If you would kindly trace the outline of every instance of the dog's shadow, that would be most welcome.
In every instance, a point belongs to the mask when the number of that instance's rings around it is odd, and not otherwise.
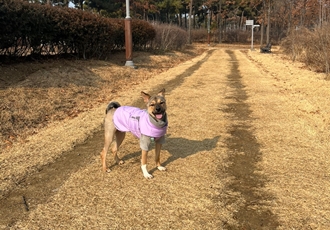
[[[220,137],[221,136],[215,136],[214,138],[201,140],[202,141],[196,140],[191,140],[184,138],[176,137],[172,137],[169,135],[167,135],[166,142],[163,146],[162,150],[165,150],[169,152],[170,156],[163,162],[160,163],[164,166],[165,166],[178,159],[185,158],[200,152],[205,151],[209,151],[215,148]],[[124,160],[135,158],[140,160],[139,156],[141,156],[141,151],[137,152],[135,152],[124,156],[123,159]],[[154,145],[153,145],[150,152],[154,154]],[[156,170],[155,168],[149,171],[151,173]]]

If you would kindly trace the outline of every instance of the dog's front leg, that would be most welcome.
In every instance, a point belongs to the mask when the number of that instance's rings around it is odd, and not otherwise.
[[[162,166],[161,167],[160,160],[160,154],[162,146],[162,144],[156,142],[155,147],[155,159],[156,165],[158,170],[162,171],[166,171],[166,168]]]
[[[148,151],[144,150],[142,150],[141,165],[141,167],[143,174],[146,179],[150,179],[154,177],[152,175],[148,173],[147,168],[147,163]]]

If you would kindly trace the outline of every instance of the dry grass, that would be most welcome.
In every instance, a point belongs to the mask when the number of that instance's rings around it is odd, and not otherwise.
[[[21,229],[41,229],[45,227],[52,229],[65,228],[106,229],[125,229],[130,228],[139,229],[152,228],[157,229],[178,228],[182,229],[203,228],[211,229],[230,219],[230,213],[223,216],[218,212],[216,200],[212,199],[222,186],[217,178],[218,164],[213,164],[221,158],[218,143],[220,137],[216,135],[220,127],[217,120],[213,120],[213,129],[200,129],[210,123],[206,117],[209,111],[202,108],[200,115],[205,118],[197,125],[187,129],[183,127],[182,120],[189,124],[200,118],[182,113],[181,107],[177,103],[186,101],[190,97],[188,92],[196,79],[183,83],[183,90],[187,92],[187,96],[183,97],[180,89],[173,90],[169,89],[167,95],[169,110],[170,124],[167,142],[162,153],[162,160],[168,167],[170,171],[163,173],[157,171],[153,172],[155,178],[151,181],[144,180],[139,167],[140,151],[137,141],[129,134],[120,152],[126,161],[125,165],[112,167],[112,173],[103,176],[100,169],[98,150],[94,161],[71,176],[58,190],[57,194],[49,199],[46,204],[38,206],[28,217],[25,221],[16,224],[14,228]],[[153,89],[155,84],[162,84],[174,79],[178,74],[182,74],[197,60],[180,65],[179,69],[174,69],[150,79],[142,86],[138,86],[131,92],[122,95],[116,99],[127,104],[134,99],[141,89],[149,91]],[[197,91],[191,103],[200,104],[213,93],[205,94]],[[202,82],[206,80],[202,75],[198,75],[198,85],[206,89],[210,88]],[[153,170],[153,154],[149,156],[149,169]],[[201,160],[208,167],[200,167]],[[214,85],[214,90],[218,90],[218,85]],[[110,157],[109,163],[114,164]],[[219,113],[215,109],[214,114]],[[100,150],[101,148],[93,147]]]
[[[144,84],[146,80],[176,65],[201,53],[203,48],[159,55],[155,55],[139,52],[134,54],[134,62],[140,68],[134,69],[124,67],[125,57],[123,53],[114,55],[114,61],[55,61],[50,63],[20,64],[0,67],[2,71],[7,74],[1,77],[5,83],[0,91],[1,107],[0,125],[1,129],[0,144],[1,149],[0,156],[2,172],[1,177],[2,182],[0,189],[1,194],[5,194],[9,188],[18,183],[28,174],[42,166],[55,160],[63,151],[72,149],[75,145],[82,142],[96,131],[100,130],[106,104],[120,93],[130,92],[139,85]],[[51,142],[43,142],[39,140],[43,137],[50,137]],[[73,139],[62,134],[73,135]]]
[[[329,99],[330,83],[325,80],[325,75],[314,73],[308,70],[300,63],[292,63],[276,52],[272,55],[264,55],[256,53],[248,53],[252,60],[262,66],[264,75],[255,78],[251,77],[246,83],[249,87],[251,96],[249,101],[252,105],[254,116],[258,119],[255,123],[256,135],[262,145],[264,174],[270,179],[265,189],[273,192],[278,199],[272,204],[275,211],[278,215],[281,225],[279,229],[324,229],[330,228],[330,204],[330,185],[329,181],[330,171],[329,165],[330,161],[329,154],[330,146],[328,141],[330,136],[329,131],[330,120],[328,115],[330,111],[329,103],[324,102]],[[252,74],[256,73],[251,69],[247,68]]]
[[[120,153],[126,162],[123,166],[113,166],[110,174],[102,175],[99,155],[103,142],[91,147],[92,161],[70,176],[49,198],[46,202],[37,206],[10,228],[15,229],[201,229],[330,229],[329,142],[330,108],[327,103],[330,85],[324,75],[310,72],[298,63],[292,63],[282,57],[274,46],[274,53],[270,55],[220,46],[209,52],[152,77],[131,89],[123,88],[113,97],[124,104],[132,104],[141,90],[151,91],[157,86],[168,84],[167,93],[169,120],[170,124],[166,143],[162,152],[161,160],[169,170],[164,173],[154,170],[153,153],[149,155],[149,167],[155,177],[152,181],[144,180],[139,167],[140,152],[137,140],[128,134]],[[106,102],[72,118],[53,123],[27,139],[29,145],[14,146],[2,153],[2,174],[14,169],[17,174],[29,170],[24,167],[24,161],[39,162],[42,157],[54,157],[70,146],[71,134],[84,140],[92,129],[99,130]],[[243,136],[235,139],[235,132],[251,135],[251,140]],[[51,149],[39,154],[47,145],[51,145]],[[250,163],[255,150],[259,155]],[[241,168],[237,167],[236,159],[242,161]],[[182,80],[171,82],[181,75]],[[108,157],[110,166],[115,163]],[[247,112],[247,116],[240,115],[242,111]],[[255,183],[245,183],[250,180]]]
[[[107,102],[113,98],[119,90],[126,89],[130,86],[138,85],[145,80],[191,57],[188,53],[178,53],[170,55],[150,55],[142,52],[135,54],[135,61],[140,69],[136,70],[123,67],[125,57],[123,53],[118,54],[113,57],[115,61],[90,61],[92,62],[74,60],[70,61],[56,61],[37,64],[23,64],[4,66],[0,69],[5,73],[2,77],[2,82],[0,94],[1,105],[0,126],[1,130],[0,139],[0,147],[3,149],[11,146],[13,142],[23,140],[28,136],[37,133],[39,129],[44,127],[51,122],[62,120],[70,117],[76,117],[79,113],[87,111],[103,103]],[[33,65],[33,70],[31,71],[29,65]]]

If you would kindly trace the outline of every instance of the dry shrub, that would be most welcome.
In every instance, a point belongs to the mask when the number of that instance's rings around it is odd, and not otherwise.
[[[302,61],[306,61],[306,44],[309,44],[313,39],[313,33],[307,29],[306,28],[302,28],[298,30],[292,30],[288,36],[281,42],[281,48],[285,54],[289,55],[290,57],[293,61],[297,60]]]
[[[191,31],[191,40],[194,42],[203,42],[207,41],[208,36],[207,35],[207,30],[205,29],[195,29]]]
[[[236,42],[243,43],[247,42],[250,37],[251,39],[251,31],[243,31],[239,29],[235,30],[231,30],[226,32],[225,34],[224,41],[227,42],[232,43]]]
[[[14,0],[2,0],[0,3],[0,12],[1,18],[0,23],[0,27],[4,32],[0,33],[0,56],[7,57],[25,57],[31,55],[35,59],[39,59],[43,56],[51,56],[59,54],[69,54],[73,56],[86,59],[89,58],[108,58],[110,53],[115,50],[123,49],[125,45],[125,31],[123,19],[107,18],[101,16],[90,12],[64,7],[53,7],[48,5],[34,4],[26,1]],[[132,21],[132,31],[134,48],[143,48],[155,38],[155,32],[152,26],[146,21],[136,19]]]
[[[177,26],[170,24],[160,24],[156,23],[155,22],[154,27],[156,31],[156,36],[154,40],[152,41],[151,48],[155,50],[167,51],[168,50],[181,50],[186,47],[185,46],[187,43],[188,33],[184,30]]]
[[[323,27],[315,30],[314,35],[314,39],[310,42],[311,46],[307,46],[307,50],[306,54],[307,60],[308,65],[309,63],[318,70],[326,73],[329,74],[329,58],[330,52],[329,48],[330,48],[329,34],[330,30],[330,25],[326,25]]]
[[[325,25],[320,28],[316,28],[312,31],[305,28],[302,28],[298,30],[294,30],[282,41],[281,46],[282,50],[286,55],[290,56],[293,61],[297,60],[303,62],[308,66],[313,69],[320,72],[324,72],[329,74],[330,66],[329,68],[330,44],[329,35],[330,29],[330,25]]]

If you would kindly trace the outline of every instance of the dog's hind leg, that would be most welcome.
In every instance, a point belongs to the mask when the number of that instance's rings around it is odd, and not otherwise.
[[[104,131],[105,135],[104,146],[100,155],[102,163],[102,168],[104,172],[109,171],[111,171],[108,169],[107,171],[106,160],[106,156],[109,148],[114,139],[116,131],[117,131],[115,126],[113,123],[112,119],[114,111],[115,110],[110,109],[107,113],[104,122]]]
[[[105,129],[105,138],[104,147],[100,155],[102,163],[102,169],[104,172],[109,171],[111,171],[108,169],[107,171],[106,160],[106,156],[109,148],[112,142],[113,142],[114,134],[116,130],[110,130],[106,128]]]
[[[124,164],[124,161],[119,158],[118,155],[118,150],[123,141],[125,137],[125,132],[122,132],[118,130],[117,129],[115,133],[116,139],[116,140],[112,148],[112,152],[115,160],[117,164],[122,165],[120,164]]]

